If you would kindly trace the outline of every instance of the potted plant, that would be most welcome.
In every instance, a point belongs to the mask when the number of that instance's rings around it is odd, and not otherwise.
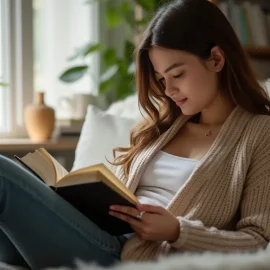
[[[69,58],[71,62],[76,59],[80,58],[82,63],[81,65],[73,66],[64,71],[60,76],[60,80],[67,83],[71,83],[76,81],[87,75],[90,67],[85,61],[90,54],[99,52],[101,55],[102,66],[104,67],[104,71],[101,76],[99,82],[99,95],[105,95],[109,104],[117,100],[122,99],[135,92],[135,84],[134,79],[135,65],[133,59],[133,55],[135,39],[142,27],[146,25],[151,18],[154,12],[160,4],[164,4],[172,0],[126,0],[114,2],[111,6],[109,0],[95,0],[97,1],[105,3],[107,8],[106,14],[107,24],[110,29],[123,26],[121,27],[126,30],[124,34],[125,36],[123,50],[120,54],[115,47],[108,47],[100,43],[90,43],[83,46],[76,51],[74,55]],[[90,5],[94,0],[86,2]]]

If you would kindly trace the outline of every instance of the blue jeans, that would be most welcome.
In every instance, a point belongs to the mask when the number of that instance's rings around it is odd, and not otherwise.
[[[120,261],[120,254],[123,246],[126,240],[125,236],[115,237],[102,230],[67,202],[59,196],[50,188],[29,172],[16,163],[0,155],[0,261],[15,265],[26,266],[32,269],[42,269],[46,267],[56,267],[60,266],[75,267],[77,259],[84,262],[94,262],[100,265],[107,266],[114,264]]]

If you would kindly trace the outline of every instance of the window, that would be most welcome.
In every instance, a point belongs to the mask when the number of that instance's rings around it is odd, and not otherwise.
[[[5,53],[7,49],[7,34],[6,36],[7,31],[6,27],[7,23],[6,8],[6,4],[4,1],[0,1],[0,82],[2,83],[7,82],[7,76],[8,78],[7,70],[4,68],[7,66],[7,62],[5,57],[6,55]],[[0,86],[0,132],[8,131],[7,130],[7,122],[8,124],[7,117],[8,108],[7,105],[7,87]]]
[[[33,0],[34,18],[34,49],[35,53],[34,62],[34,87],[35,91],[44,91],[46,104],[55,108],[57,118],[63,118],[68,117],[67,112],[61,106],[61,100],[66,97],[70,97],[75,93],[93,94],[97,94],[97,80],[99,69],[97,55],[93,55],[88,61],[94,68],[91,69],[91,75],[87,76],[75,83],[69,84],[65,84],[59,80],[59,75],[66,69],[77,64],[81,64],[80,60],[69,62],[68,59],[74,53],[76,49],[90,42],[94,42],[98,41],[98,4],[93,1],[93,4],[86,4],[86,0]]]
[[[84,0],[0,0],[0,82],[5,82],[9,85],[6,87],[0,87],[0,138],[17,137],[27,137],[27,133],[25,129],[23,115],[24,109],[28,104],[33,103],[35,91],[44,91],[46,94],[45,100],[47,104],[55,108],[57,117],[61,117],[61,111],[58,105],[60,99],[67,96],[70,97],[76,93],[97,93],[97,80],[99,69],[98,54],[87,60],[94,67],[91,71],[91,75],[76,83],[72,84],[64,84],[58,79],[60,74],[67,68],[78,63],[72,62],[68,62],[67,58],[74,53],[75,49],[91,41],[95,42],[99,40],[98,33],[98,10],[99,6],[97,2],[91,5],[86,5]]]
[[[2,80],[8,83],[8,87],[1,87],[1,97],[0,101],[1,113],[1,128],[0,137],[23,137],[27,136],[24,125],[23,112],[25,106],[32,102],[33,90],[33,59],[32,55],[33,51],[32,40],[32,0],[0,0],[1,23],[0,31],[1,41],[1,63],[0,61]]]

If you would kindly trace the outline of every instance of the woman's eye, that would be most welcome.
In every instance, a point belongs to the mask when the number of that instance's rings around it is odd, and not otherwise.
[[[180,78],[183,74],[182,72],[181,74],[175,75],[174,74],[173,78]]]

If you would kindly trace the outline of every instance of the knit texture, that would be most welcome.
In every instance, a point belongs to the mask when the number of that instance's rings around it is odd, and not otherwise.
[[[217,137],[207,153],[198,164],[186,182],[178,191],[166,209],[176,216],[180,224],[180,231],[179,238],[173,243],[165,242],[154,242],[141,240],[136,234],[127,241],[121,255],[123,261],[130,260],[156,260],[159,256],[171,253],[188,251],[197,252],[209,251],[226,252],[250,252],[266,247],[270,239],[270,116],[251,114],[238,105],[231,113],[223,125]],[[117,171],[117,175],[131,191],[135,192],[143,172],[151,158],[171,140],[191,116],[181,115],[167,132],[163,133],[156,141],[141,151],[133,161],[129,177],[125,180],[121,167]]]

